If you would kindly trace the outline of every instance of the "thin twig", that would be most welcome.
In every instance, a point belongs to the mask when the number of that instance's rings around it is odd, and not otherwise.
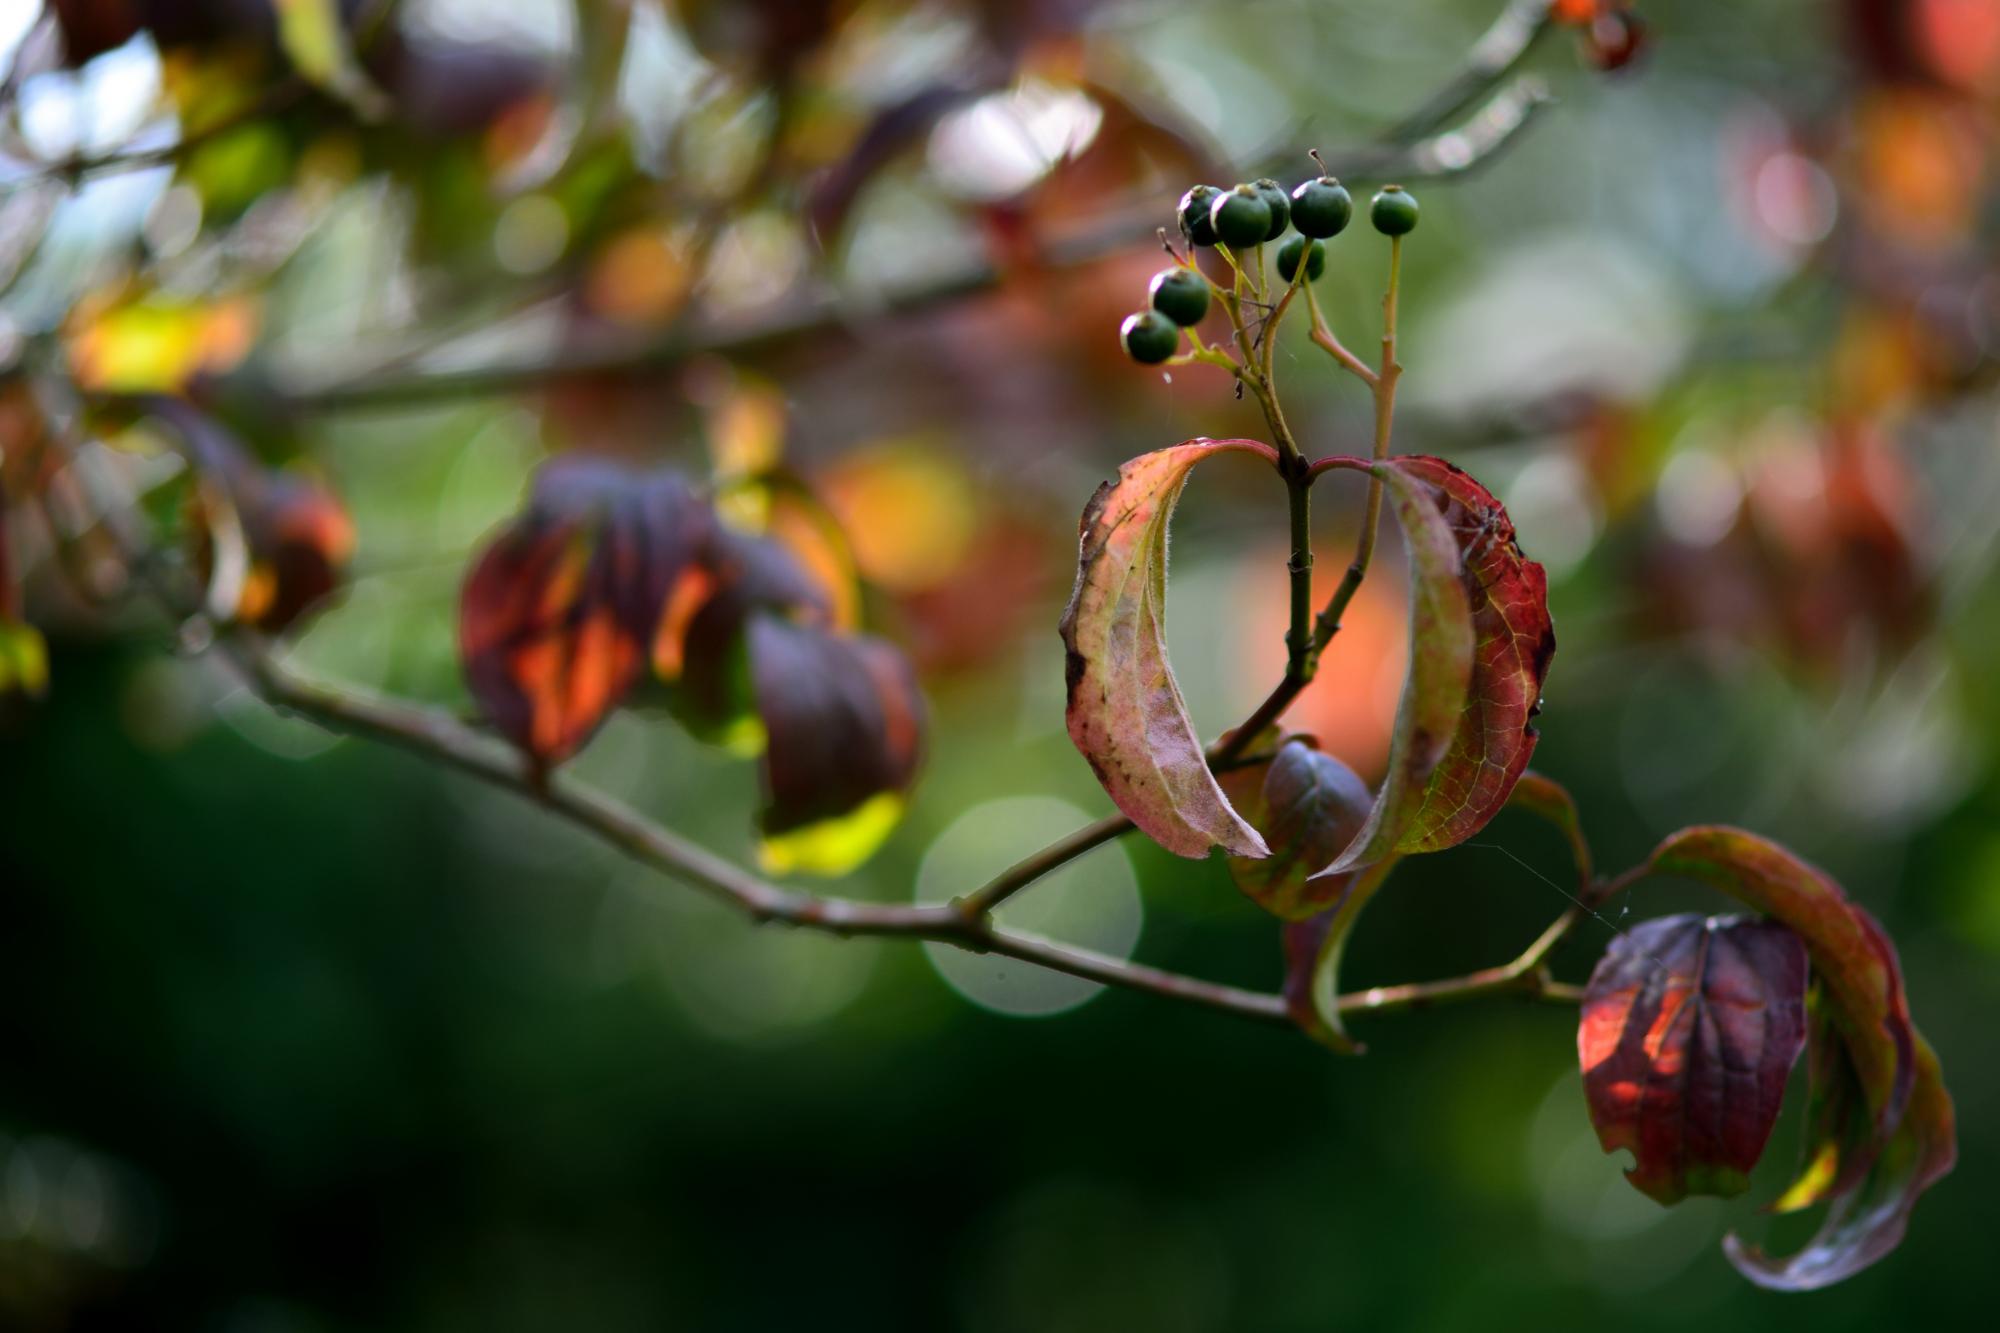
[[[1386,132],[1385,138],[1393,142],[1408,142],[1430,134],[1459,115],[1520,64],[1552,25],[1552,0],[1511,0],[1471,48],[1460,68],[1423,103]]]
[[[650,821],[604,793],[558,776],[543,783],[523,757],[488,740],[445,712],[360,695],[304,681],[277,665],[262,648],[236,639],[231,652],[258,695],[277,708],[333,731],[386,742],[523,796],[637,860],[734,906],[756,921],[777,921],[839,935],[873,935],[933,940],[976,952],[991,952],[1097,982],[1157,994],[1264,1021],[1288,1022],[1282,997],[1202,980],[997,925],[989,916],[967,914],[958,904],[896,904],[808,894],[773,885]],[[1025,882],[1054,866],[1011,871]],[[1076,838],[1064,860],[1084,849]],[[1119,831],[1111,828],[1089,846]]]
[[[251,101],[199,129],[179,136],[175,141],[151,148],[123,150],[88,158],[73,157],[48,164],[33,172],[0,183],[0,198],[23,188],[53,180],[77,182],[95,177],[167,165],[184,159],[196,150],[226,134],[288,108],[302,98],[311,86],[297,76],[289,76],[266,88]]]
[[[829,288],[790,296],[779,306],[757,313],[698,322],[640,338],[622,334],[575,341],[555,351],[452,369],[363,375],[285,389],[285,401],[296,410],[324,413],[528,390],[549,382],[582,376],[650,378],[706,353],[759,358],[793,344],[856,331],[876,321],[915,314],[998,288],[1008,270],[984,258],[885,293],[858,309],[851,295]],[[1356,177],[1396,177],[1410,182],[1462,175],[1496,156],[1549,100],[1538,83],[1526,84],[1498,98],[1473,124],[1393,149],[1362,149],[1332,156],[1334,169]],[[1078,267],[1107,258],[1158,229],[1158,206],[1150,201],[1112,211],[1084,229],[1049,241],[1036,258],[1047,269]]]

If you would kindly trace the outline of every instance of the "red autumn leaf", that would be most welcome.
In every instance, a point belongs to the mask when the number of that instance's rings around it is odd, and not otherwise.
[[[697,736],[754,753],[756,745],[738,745],[756,710],[746,655],[745,630],[754,612],[774,611],[799,621],[830,625],[833,615],[825,588],[786,548],[768,538],[717,530],[698,564],[690,566],[669,594],[667,610],[654,637],[652,663],[656,676],[674,686],[673,710]]]
[[[1410,664],[1392,735],[1387,772],[1365,825],[1342,853],[1323,869],[1334,874],[1368,865],[1409,847],[1431,848],[1423,834],[1442,821],[1437,814],[1424,821],[1434,777],[1455,748],[1460,729],[1480,716],[1472,706],[1476,641],[1472,594],[1475,580],[1466,574],[1460,547],[1474,538],[1455,529],[1449,515],[1456,503],[1430,479],[1442,465],[1433,460],[1401,458],[1378,464],[1352,458],[1327,458],[1316,467],[1360,470],[1380,479],[1404,534],[1410,569]]]
[[[1315,874],[1349,844],[1366,819],[1374,799],[1367,785],[1343,761],[1321,752],[1307,737],[1287,738],[1270,760],[1229,770],[1219,782],[1239,813],[1262,834],[1271,854],[1264,858],[1229,857],[1226,862],[1237,886],[1258,905],[1287,921],[1311,917],[1339,900],[1349,876]]]
[[[1556,643],[1547,605],[1547,582],[1542,565],[1524,559],[1505,509],[1479,482],[1444,460],[1419,456],[1391,460],[1400,469],[1435,486],[1440,497],[1442,517],[1458,541],[1463,567],[1461,576],[1471,612],[1475,642],[1471,687],[1449,750],[1430,778],[1423,801],[1398,843],[1400,851],[1432,851],[1454,846],[1477,834],[1505,803],[1533,753],[1538,736],[1532,724]]]
[[[341,586],[356,542],[352,519],[332,489],[316,478],[265,466],[233,431],[187,400],[169,395],[145,395],[134,402],[173,428],[199,480],[196,507],[202,540],[194,558],[210,588],[211,611],[275,633],[284,630]]]
[[[340,586],[356,540],[352,520],[333,492],[319,481],[292,473],[262,472],[236,498],[251,562],[239,609],[242,619],[275,633],[291,625]]]
[[[1154,841],[1175,854],[1200,859],[1216,844],[1237,855],[1262,856],[1268,852],[1260,835],[1233,810],[1212,774],[1167,660],[1165,640],[1167,537],[1172,511],[1191,468],[1216,453],[1242,451],[1274,459],[1271,447],[1255,441],[1198,439],[1140,456],[1123,464],[1116,479],[1101,486],[1082,513],[1077,581],[1059,627],[1066,647],[1067,717],[1070,736],[1120,810]]]
[[[1681,875],[1704,882],[1789,926],[1807,942],[1815,971],[1842,1016],[1849,1051],[1878,1132],[1886,1136],[1903,1113],[1914,1076],[1912,1030],[1895,953],[1873,921],[1852,905],[1834,881],[1774,843],[1743,830],[1704,825],[1673,834],[1655,850],[1648,864],[1653,873]]]
[[[1626,1174],[1634,1186],[1665,1205],[1693,1194],[1732,1195],[1742,1192],[1776,1122],[1789,1072],[1805,1043],[1806,950],[1798,936],[1776,922],[1689,914],[1648,921],[1619,936],[1593,971],[1584,996],[1577,1042],[1591,1118],[1605,1152],[1629,1148],[1636,1163]]]
[[[502,734],[544,766],[559,762],[580,748],[641,675],[671,593],[711,541],[712,517],[677,478],[665,473],[643,474],[603,460],[568,455],[543,466],[525,512],[495,538],[470,570],[460,601],[459,647],[469,686],[483,711]]]
[[[1776,1206],[1786,1210],[1825,1201],[1828,1211],[1814,1240],[1793,1256],[1776,1260],[1732,1235],[1724,1248],[1739,1270],[1758,1284],[1784,1290],[1813,1290],[1851,1276],[1898,1245],[1917,1197],[1950,1170],[1956,1159],[1954,1111],[1935,1055],[1911,1023],[1896,951],[1873,917],[1851,902],[1832,880],[1782,847],[1742,830],[1706,825],[1672,835],[1655,850],[1646,867],[1650,873],[1680,875],[1707,883],[1790,927],[1806,945],[1824,1019],[1815,1016],[1814,1060],[1810,1063],[1815,1108],[1804,1170]]]

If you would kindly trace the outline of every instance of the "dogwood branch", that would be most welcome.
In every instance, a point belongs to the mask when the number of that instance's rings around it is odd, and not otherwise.
[[[920,939],[1003,956],[1079,978],[1174,999],[1261,1022],[1290,1023],[1283,996],[1213,982],[1000,925],[982,907],[1114,837],[1130,825],[1120,817],[1104,820],[1022,861],[988,884],[954,901],[936,904],[898,904],[810,894],[773,885],[639,814],[603,792],[557,775],[543,782],[524,759],[444,712],[306,681],[277,663],[262,645],[245,637],[228,639],[226,649],[255,692],[275,709],[310,721],[331,732],[383,742],[517,794],[645,865],[719,899],[759,922],[776,921],[837,935]],[[1507,993],[1572,1003],[1581,992],[1549,978],[1541,959],[1559,936],[1566,917],[1514,963],[1448,980],[1366,990],[1339,997],[1341,1012],[1386,1011]]]
[[[340,733],[386,742],[532,800],[552,813],[637,860],[741,910],[755,921],[776,921],[843,936],[870,935],[933,940],[976,952],[996,953],[1080,978],[1164,996],[1271,1023],[1288,1022],[1282,997],[1198,979],[999,925],[984,912],[968,911],[959,903],[896,904],[808,894],[774,885],[647,819],[613,797],[558,775],[541,782],[526,760],[443,712],[307,682],[279,665],[261,645],[239,637],[228,648],[255,692],[274,707]],[[1100,826],[1100,837],[1077,837],[1013,868],[971,896],[994,898],[1015,883],[1033,879],[1113,835]]]

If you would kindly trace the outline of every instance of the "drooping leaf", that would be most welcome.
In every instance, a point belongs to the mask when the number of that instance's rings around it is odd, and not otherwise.
[[[1165,638],[1167,538],[1171,514],[1190,470],[1205,457],[1241,450],[1275,458],[1270,447],[1254,441],[1198,439],[1143,455],[1122,465],[1117,478],[1099,488],[1082,514],[1077,581],[1059,627],[1066,647],[1067,717],[1070,736],[1120,810],[1159,845],[1179,855],[1201,859],[1216,844],[1237,855],[1262,856],[1268,851],[1260,835],[1234,811],[1212,775],[1167,660]]]
[[[766,870],[844,875],[867,858],[894,824],[921,758],[924,702],[906,660],[892,646],[871,637],[842,635],[758,613],[747,627],[747,647],[757,708],[767,736],[762,768],[766,798],[759,820],[766,839],[760,852]]]
[[[767,737],[756,707],[745,638],[751,616],[761,610],[778,612],[794,620],[825,624],[834,619],[825,588],[786,548],[767,538],[719,529],[711,540],[701,563],[688,571],[673,590],[653,644],[653,670],[660,679],[673,685],[672,706],[677,716],[698,737],[746,757],[761,753]]]
[[[1853,905],[1835,882],[1782,847],[1749,832],[1721,826],[1700,826],[1681,831],[1664,840],[1649,860],[1650,871],[1697,879],[1786,924],[1806,941],[1814,970],[1835,1009],[1878,1136],[1886,1137],[1904,1112],[1914,1078],[1913,1033],[1895,952],[1873,920]]]
[[[1629,1148],[1636,1163],[1626,1174],[1634,1186],[1665,1205],[1695,1193],[1728,1196],[1743,1192],[1775,1124],[1789,1073],[1806,1041],[1807,950],[1797,935],[1776,922],[1687,914],[1648,921],[1617,937],[1590,977],[1582,1005],[1577,1043],[1591,1119],[1605,1152]]]
[[[1236,885],[1251,899],[1278,917],[1295,922],[1313,916],[1337,902],[1346,889],[1346,876],[1315,874],[1347,846],[1365,821],[1374,797],[1365,783],[1339,759],[1319,751],[1309,738],[1291,737],[1266,761],[1229,770],[1218,781],[1240,815],[1262,834],[1271,854],[1266,858],[1227,857],[1227,863]]]
[[[1760,1286],[1783,1291],[1817,1290],[1854,1275],[1893,1251],[1904,1237],[1915,1202],[1923,1192],[1951,1171],[1956,1161],[1955,1113],[1951,1097],[1944,1087],[1938,1057],[1921,1035],[1915,1039],[1913,1089],[1903,1117],[1892,1136],[1869,1155],[1865,1172],[1832,1195],[1826,1216],[1811,1243],[1793,1255],[1775,1258],[1731,1233],[1724,1241],[1725,1253],[1741,1273]],[[1828,1173],[1835,1181],[1848,1174],[1842,1169]]]
[[[1787,1211],[1825,1201],[1828,1210],[1814,1239],[1795,1255],[1775,1259],[1732,1235],[1724,1241],[1729,1258],[1750,1280],[1778,1290],[1810,1290],[1841,1280],[1880,1259],[1900,1242],[1917,1197],[1950,1170],[1956,1159],[1954,1112],[1936,1056],[1911,1023],[1895,948],[1870,914],[1851,902],[1832,880],[1782,847],[1742,830],[1705,825],[1671,835],[1654,851],[1646,870],[1698,879],[1767,914],[1796,933],[1807,947],[1815,989],[1810,1076],[1814,1100],[1802,1172],[1774,1206]]]
[[[710,512],[671,473],[642,474],[604,460],[567,455],[543,466],[525,512],[497,536],[475,563],[461,593],[459,635],[462,661],[473,696],[500,732],[544,766],[558,762],[578,750],[640,677],[672,592],[712,540]]]
[[[1462,574],[1461,542],[1446,513],[1454,502],[1429,478],[1434,468],[1410,465],[1433,461],[1399,458],[1376,464],[1350,459],[1326,459],[1327,465],[1362,470],[1383,481],[1386,496],[1402,527],[1410,565],[1410,664],[1392,736],[1387,773],[1364,827],[1325,869],[1328,874],[1364,867],[1406,847],[1431,850],[1424,833],[1433,825],[1419,822],[1428,806],[1432,781],[1447,757],[1468,714],[1476,642],[1468,581]]]

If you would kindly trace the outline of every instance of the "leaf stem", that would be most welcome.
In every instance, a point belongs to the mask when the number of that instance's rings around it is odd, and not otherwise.
[[[1585,909],[1575,904],[1547,927],[1520,955],[1508,963],[1444,980],[1373,988],[1339,997],[1339,1012],[1370,1012],[1426,1006],[1511,991],[1560,1003],[1575,1003],[1581,998],[1582,988],[1554,981],[1548,970],[1545,958],[1585,914]]]
[[[962,915],[975,918],[986,915],[1016,892],[1062,865],[1132,829],[1131,820],[1118,813],[1080,829],[1026,857],[980,888],[952,902]]]
[[[1402,237],[1391,237],[1389,278],[1383,302],[1384,318],[1379,367],[1370,379],[1374,400],[1374,429],[1372,457],[1379,462],[1388,457],[1392,435],[1397,385],[1403,371],[1397,352],[1397,333]],[[1322,651],[1339,630],[1342,617],[1367,574],[1377,542],[1384,486],[1378,477],[1371,477],[1355,554],[1343,578],[1314,627],[1314,652]]]

